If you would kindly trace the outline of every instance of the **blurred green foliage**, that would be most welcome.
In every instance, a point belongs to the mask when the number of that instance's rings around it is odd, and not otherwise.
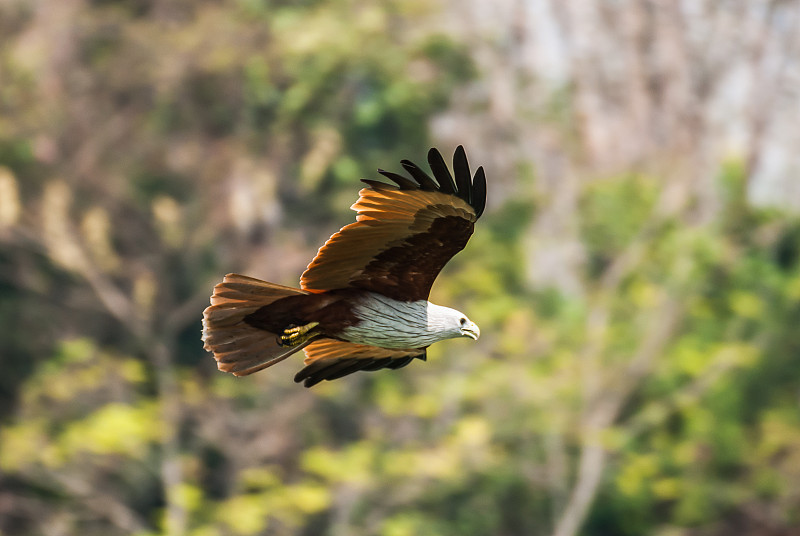
[[[746,202],[744,170],[738,160],[720,163],[719,209],[706,220],[660,210],[664,186],[659,176],[630,173],[584,183],[574,221],[584,254],[583,295],[533,286],[528,277],[528,235],[536,218],[535,163],[515,183],[514,197],[490,205],[467,249],[448,266],[431,299],[467,310],[485,334],[477,344],[456,340],[431,347],[428,361],[399,371],[360,374],[307,391],[290,383],[297,359],[243,380],[219,373],[199,342],[199,320],[211,286],[223,273],[260,265],[272,277],[296,277],[323,239],[352,216],[345,210],[355,198],[358,179],[405,157],[420,160],[428,146],[428,119],[446,106],[452,92],[480,75],[464,44],[419,25],[433,14],[428,2],[307,1],[144,2],[104,1],[77,3],[53,15],[66,31],[63,55],[54,55],[53,17],[18,1],[0,8],[15,23],[0,48],[4,81],[0,98],[0,165],[11,169],[24,215],[0,228],[0,344],[2,351],[0,455],[0,534],[268,535],[371,534],[386,536],[550,535],[581,476],[581,455],[598,444],[607,458],[581,535],[789,534],[800,528],[800,409],[798,405],[800,334],[800,219],[783,213],[753,208]],[[561,116],[571,97],[559,91],[543,115]],[[235,205],[242,175],[251,187]]]

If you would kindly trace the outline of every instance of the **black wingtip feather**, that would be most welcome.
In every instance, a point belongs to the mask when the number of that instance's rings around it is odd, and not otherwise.
[[[439,185],[415,164],[408,160],[401,160],[401,164],[419,184],[421,189],[425,191],[439,191]]]
[[[428,153],[428,159],[434,178],[430,176],[410,160],[402,160],[401,165],[411,175],[412,179],[378,168],[378,173],[394,182],[397,186],[367,179],[362,179],[363,182],[376,189],[389,189],[435,191],[458,196],[474,208],[477,217],[481,216],[485,209],[487,188],[484,169],[480,166],[471,180],[468,161],[463,146],[459,145],[456,149],[453,158],[453,170],[455,181],[439,151],[435,148],[431,148]]]
[[[456,186],[444,160],[439,151],[435,148],[431,148],[428,153],[427,157],[429,165],[435,177],[439,184],[439,191],[448,194],[456,194]]]
[[[458,196],[472,206],[473,201],[472,197],[473,191],[469,166],[465,151],[461,144],[456,149],[453,159],[453,166]]]
[[[425,355],[420,356],[411,356],[404,358],[393,361],[395,362],[384,365],[386,367],[392,369],[398,369],[404,367],[410,363],[413,359],[418,358],[416,359],[426,360]]]
[[[375,180],[367,179],[361,179],[361,183],[362,182],[366,184],[370,187],[376,190],[395,190],[402,189],[397,186],[391,184],[387,184],[383,182]]]
[[[391,180],[396,183],[401,190],[411,190],[418,189],[419,185],[415,182],[409,179],[398,174],[380,169],[377,169],[378,173]]]
[[[486,203],[486,199],[487,189],[485,173],[482,166],[477,169],[472,182],[472,187],[473,201],[472,205],[476,212],[476,218],[480,217],[484,211]]]

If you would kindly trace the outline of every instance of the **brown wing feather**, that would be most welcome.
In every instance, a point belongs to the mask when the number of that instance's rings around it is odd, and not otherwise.
[[[301,286],[311,292],[344,288],[356,288],[380,293],[395,299],[408,301],[426,299],[435,278],[452,256],[464,247],[472,233],[475,222],[484,210],[486,198],[486,182],[483,168],[479,168],[472,179],[463,147],[458,146],[453,160],[455,181],[437,150],[432,148],[427,156],[436,181],[414,164],[405,160],[401,162],[411,178],[380,170],[382,175],[394,182],[396,186],[366,179],[369,188],[361,190],[359,200],[351,207],[357,211],[357,222],[344,227],[327,241],[301,277]]]
[[[425,360],[426,349],[393,350],[329,339],[313,341],[305,350],[306,357],[303,363],[307,366],[295,375],[295,382],[303,382],[305,387],[310,387],[324,380],[333,380],[358,371],[372,371],[384,368],[398,369],[406,365],[416,358]]]
[[[451,194],[419,190],[401,190],[390,186],[362,189],[358,200],[352,207],[357,213],[356,222],[344,227],[326,242],[301,277],[301,288],[323,290],[353,287],[380,293],[395,299],[409,301],[427,299],[434,280],[448,260],[464,247],[472,233],[477,216],[474,209],[464,200]]]

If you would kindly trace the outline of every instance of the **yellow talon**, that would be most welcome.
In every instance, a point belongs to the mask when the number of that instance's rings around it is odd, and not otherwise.
[[[288,328],[285,329],[280,337],[280,343],[284,346],[296,346],[305,342],[314,335],[307,335],[311,330],[319,325],[319,322],[311,322],[305,325]]]

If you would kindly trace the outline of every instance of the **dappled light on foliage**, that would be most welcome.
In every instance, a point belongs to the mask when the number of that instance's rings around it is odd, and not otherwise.
[[[796,94],[798,1],[702,3],[695,11],[667,1],[459,2],[77,0],[56,2],[9,0],[0,3],[0,405],[0,535],[172,536],[275,535],[486,536],[535,535],[786,536],[800,532],[800,198],[796,194]],[[482,327],[480,341],[452,340],[430,347],[427,360],[396,371],[362,372],[306,390],[292,383],[300,355],[245,379],[219,373],[200,341],[200,320],[214,283],[233,271],[292,286],[325,239],[352,219],[360,178],[377,178],[376,167],[399,172],[401,158],[420,162],[431,145],[447,154],[463,143],[473,168],[486,167],[489,203],[467,248],[447,265],[433,289],[430,301],[455,306]]]

